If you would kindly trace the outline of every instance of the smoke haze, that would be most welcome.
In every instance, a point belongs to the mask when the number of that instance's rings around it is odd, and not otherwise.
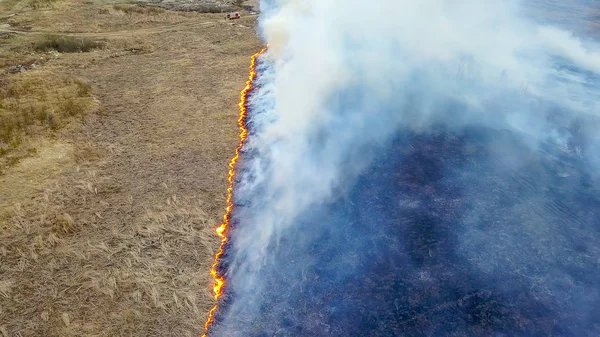
[[[228,282],[211,336],[331,336],[550,335],[593,336],[600,334],[600,266],[600,197],[597,173],[600,164],[599,109],[600,46],[592,39],[536,16],[519,1],[382,0],[377,2],[352,0],[262,0],[260,30],[270,49],[261,57],[249,107],[248,134],[234,185],[234,211],[229,243],[220,268]],[[593,2],[578,1],[576,7],[594,11]],[[537,2],[538,9],[550,11],[551,2]]]

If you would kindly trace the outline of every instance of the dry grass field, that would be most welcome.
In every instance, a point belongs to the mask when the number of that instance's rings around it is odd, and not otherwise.
[[[228,162],[237,144],[237,103],[246,79],[249,57],[262,47],[255,30],[256,18],[247,16],[233,23],[224,21],[222,14],[171,11],[157,7],[73,0],[52,1],[32,0],[3,0],[0,7],[0,35],[0,336],[199,336],[207,314],[212,305],[209,268],[219,243],[213,232],[225,209]],[[11,72],[17,64],[25,66],[21,72]]]

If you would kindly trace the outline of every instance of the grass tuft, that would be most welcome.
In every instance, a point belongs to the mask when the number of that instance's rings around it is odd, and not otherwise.
[[[199,4],[197,11],[201,13],[224,13],[228,12],[233,11],[237,8],[236,7],[230,6],[225,7],[216,5],[217,4],[201,4],[200,6]]]
[[[63,213],[62,216],[56,218],[53,224],[52,228],[52,232],[57,234],[59,233],[68,234],[72,233],[76,231],[76,227],[74,223],[73,218],[67,213]]]
[[[165,9],[153,6],[137,5],[133,5],[117,4],[113,6],[114,10],[123,12],[129,15],[137,14],[146,15],[156,15],[165,12]]]
[[[86,37],[65,36],[55,35],[46,35],[35,43],[35,51],[49,51],[53,50],[64,53],[83,52],[88,52],[94,49],[100,48],[105,46],[105,43]]]

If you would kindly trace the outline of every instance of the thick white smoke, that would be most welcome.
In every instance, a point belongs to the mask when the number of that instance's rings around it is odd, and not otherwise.
[[[246,171],[236,185],[236,198],[249,204],[240,216],[244,223],[236,232],[231,250],[228,277],[239,286],[227,315],[234,316],[238,306],[248,305],[245,295],[260,291],[260,268],[269,262],[269,250],[294,221],[295,217],[314,206],[330,202],[373,159],[367,149],[386,144],[401,127],[425,132],[438,123],[454,127],[472,124],[510,130],[522,134],[532,146],[558,137],[539,102],[558,105],[567,112],[564,118],[567,123],[584,115],[595,117],[598,113],[599,92],[586,77],[558,66],[562,62],[567,62],[593,74],[600,74],[600,49],[593,43],[583,41],[561,28],[537,24],[524,13],[521,4],[515,1],[447,0],[286,0],[266,1],[262,3],[261,31],[270,48],[262,62],[270,66],[263,69],[259,81],[261,85],[252,102],[252,134],[246,146],[252,157],[244,162]],[[448,112],[448,105],[461,107]]]

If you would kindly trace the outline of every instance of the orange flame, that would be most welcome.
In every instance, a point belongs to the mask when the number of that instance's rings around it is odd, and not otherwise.
[[[227,206],[223,222],[216,230],[217,235],[221,238],[221,244],[219,250],[216,255],[210,272],[214,280],[213,292],[215,300],[218,301],[222,293],[223,287],[225,283],[224,277],[217,272],[217,268],[219,264],[219,260],[223,253],[224,246],[228,239],[226,232],[229,227],[231,214],[233,207],[233,179],[236,173],[235,169],[237,160],[239,159],[240,151],[247,137],[246,119],[247,115],[247,108],[246,103],[248,95],[253,88],[253,83],[257,73],[255,69],[257,58],[267,50],[268,46],[251,57],[250,70],[250,74],[245,87],[241,92],[240,96],[238,125],[240,130],[240,141],[235,151],[235,155],[231,160],[229,164],[229,168],[227,196]],[[210,311],[205,326],[205,331],[202,337],[206,337],[210,326],[213,322],[215,313],[218,307],[218,303],[216,303]]]

